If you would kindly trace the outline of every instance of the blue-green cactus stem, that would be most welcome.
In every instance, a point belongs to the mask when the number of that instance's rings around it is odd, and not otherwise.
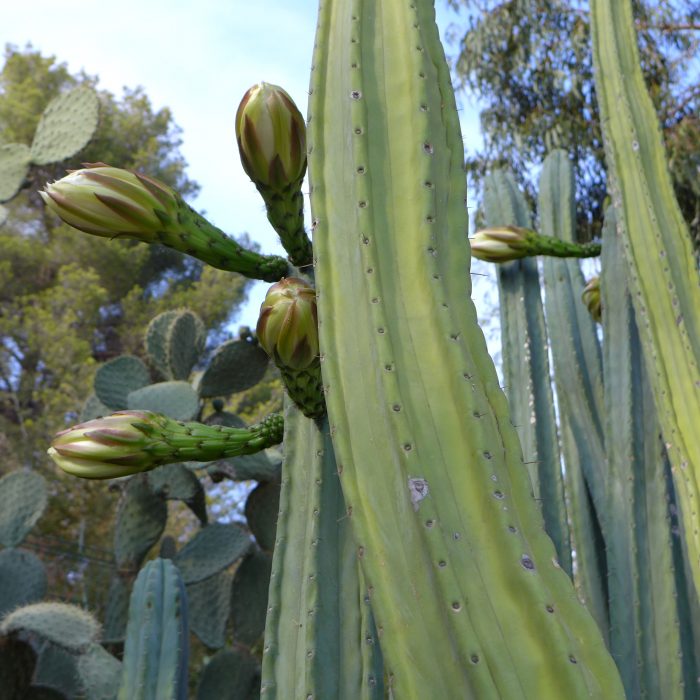
[[[537,262],[529,258],[498,265],[497,275],[499,292],[504,379],[513,422],[517,428],[534,495],[540,504],[547,532],[554,542],[561,565],[571,576],[572,570],[571,547],[562,474],[548,355],[548,343]],[[525,227],[532,225],[527,204],[511,173],[496,170],[486,178],[484,186],[484,213],[488,227],[509,224]]]
[[[669,501],[660,433],[647,376],[644,368],[637,328],[626,282],[626,269],[611,207],[605,215],[602,290],[604,308],[604,360],[606,403],[606,449],[608,457],[607,510],[608,525],[606,539],[609,575],[608,584],[610,603],[610,648],[620,670],[628,697],[643,697],[660,700],[683,697],[683,657],[693,650],[683,648],[679,614],[668,508]]]
[[[674,195],[657,116],[643,79],[630,0],[594,0],[591,4],[591,21],[595,70],[596,94],[600,107],[611,189],[621,231],[629,281],[650,381],[673,473],[677,496],[682,515],[683,533],[696,589],[700,592],[700,441],[697,437],[700,420],[700,288],[696,263],[688,229]]]
[[[463,146],[450,80],[430,0],[327,0],[321,4],[311,84],[309,150],[322,368],[330,425],[345,501],[368,586],[391,694],[397,698],[622,698],[618,673],[592,617],[577,599],[571,581],[561,568],[534,499],[515,430],[471,302]]]
[[[350,531],[350,518],[346,512],[327,424],[304,417],[296,406],[288,399],[285,417],[285,458],[283,466],[282,488],[269,596],[263,660],[262,698],[337,698],[341,700],[378,700],[384,697],[381,652],[373,631],[367,593],[361,582],[356,549]]]

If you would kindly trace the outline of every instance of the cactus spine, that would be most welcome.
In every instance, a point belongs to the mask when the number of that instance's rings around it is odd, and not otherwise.
[[[607,160],[611,173],[612,191],[621,229],[630,285],[655,402],[674,476],[674,481],[684,524],[685,544],[696,589],[700,593],[700,483],[700,442],[697,438],[697,426],[700,419],[700,374],[697,367],[700,354],[700,287],[689,232],[674,196],[656,116],[642,76],[635,36],[631,1],[595,0],[591,4],[591,19],[597,95],[601,110]]]
[[[312,81],[309,145],[323,375],[331,429],[342,485],[371,595],[390,688],[397,697],[622,697],[620,680],[592,619],[576,600],[570,581],[557,563],[532,496],[515,431],[471,303],[462,144],[450,80],[429,0],[387,0],[371,4],[348,0],[321,3]],[[454,672],[443,673],[446,659]]]

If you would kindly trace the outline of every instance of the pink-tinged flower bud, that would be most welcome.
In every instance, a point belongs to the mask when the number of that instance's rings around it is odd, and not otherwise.
[[[594,320],[599,323],[602,321],[602,307],[599,276],[590,279],[585,286],[581,296],[583,302]]]
[[[257,334],[260,344],[279,366],[292,370],[303,370],[318,363],[319,349],[317,312],[315,290],[300,278],[286,278],[270,287],[261,308],[257,329]]]
[[[100,164],[89,164],[84,168],[70,172],[66,177],[48,185],[40,194],[48,208],[68,224],[85,232],[109,238],[121,235],[132,236],[149,243],[158,242],[158,232],[177,217],[178,197],[173,190],[161,182],[133,172]]]
[[[514,226],[505,226],[478,231],[470,241],[472,253],[477,258],[489,262],[506,262],[515,260],[525,257],[529,254],[529,247],[528,236],[531,232],[527,229]]]
[[[48,451],[49,455],[63,471],[76,476],[98,479],[115,478],[134,474],[157,466],[144,450],[148,444],[148,438],[141,425],[150,421],[151,413],[143,411],[124,411],[80,424],[56,434]]]
[[[291,186],[299,186],[306,170],[306,130],[303,117],[288,93],[280,87],[262,82],[250,88],[243,97],[236,114],[235,129],[242,164],[246,172],[258,188],[284,191]]]
[[[75,476],[94,479],[107,479],[127,476],[150,470],[160,465],[188,460],[204,462],[254,453],[281,442],[284,428],[282,417],[274,414],[256,425],[246,428],[236,428],[190,422],[180,422],[152,411],[131,411],[120,412],[80,424],[58,433],[47,453],[62,470]]]

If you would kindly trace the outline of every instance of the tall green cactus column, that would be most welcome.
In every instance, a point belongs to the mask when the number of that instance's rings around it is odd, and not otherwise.
[[[369,587],[390,690],[396,698],[622,698],[620,679],[592,618],[576,598],[570,580],[560,568],[532,494],[516,434],[471,302],[462,143],[450,79],[429,0],[326,0],[321,4],[311,88],[309,144],[323,375],[331,432],[348,513]]]
[[[360,578],[356,553],[346,515],[326,419],[316,421],[308,418],[288,399],[285,417],[285,454],[277,531],[268,604],[262,675],[262,694],[264,698],[297,699],[378,700],[384,697],[381,655],[374,630],[366,592]]]
[[[700,443],[696,436],[700,419],[700,286],[689,233],[674,195],[656,115],[641,72],[630,0],[592,0],[591,15],[597,98],[600,104],[612,193],[621,229],[631,291],[653,393],[674,476],[674,481],[682,513],[684,537],[696,589],[700,593]]]

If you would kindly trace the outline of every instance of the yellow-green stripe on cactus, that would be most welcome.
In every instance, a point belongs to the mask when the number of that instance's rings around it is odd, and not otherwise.
[[[40,193],[48,209],[58,216],[66,223],[87,233],[109,238],[130,237],[148,243],[159,243],[197,258],[217,268],[238,272],[247,276],[274,282],[286,273],[288,266],[285,260],[276,256],[264,256],[245,249],[188,206],[174,190],[163,183],[141,174],[97,163],[69,173],[62,179],[50,184]]]
[[[121,411],[102,418],[95,419],[60,432],[55,437],[47,453],[62,470],[75,476],[94,479],[105,479],[121,477],[147,471],[164,464],[190,460],[207,461],[255,453],[281,442],[283,431],[283,420],[281,416],[273,414],[257,425],[246,428],[238,428],[177,421],[166,416],[148,411]]]
[[[238,108],[235,121],[236,135],[242,165],[265,201],[269,221],[277,232],[294,265],[299,268],[312,264],[312,252],[311,243],[304,229],[302,183],[306,170],[306,128],[303,117],[288,93],[280,87],[263,82],[250,88],[245,94]]]
[[[620,679],[591,615],[577,600],[570,580],[559,567],[523,466],[517,436],[471,301],[463,145],[451,83],[430,0],[335,0],[321,4],[313,64],[309,118],[309,155],[323,380],[332,438],[348,512],[370,594],[391,695],[398,698],[622,698]]]

